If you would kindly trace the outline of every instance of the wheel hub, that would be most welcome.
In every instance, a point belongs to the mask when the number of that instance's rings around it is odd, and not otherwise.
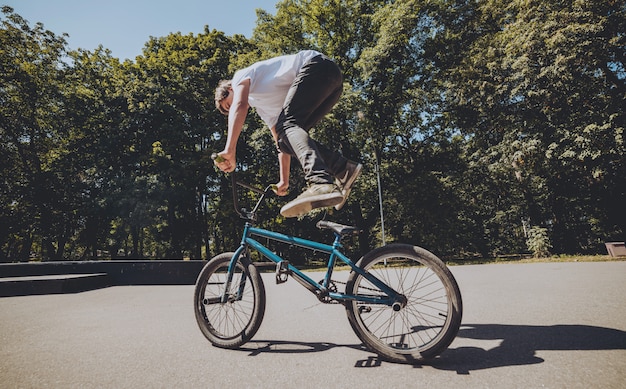
[[[405,295],[401,295],[396,302],[394,302],[391,306],[394,311],[397,312],[406,307],[408,300]]]

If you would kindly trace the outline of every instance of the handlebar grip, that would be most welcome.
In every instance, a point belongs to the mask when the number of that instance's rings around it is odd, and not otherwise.
[[[225,159],[221,156],[216,153],[214,153],[211,155],[211,159],[218,163],[221,163],[225,161]]]

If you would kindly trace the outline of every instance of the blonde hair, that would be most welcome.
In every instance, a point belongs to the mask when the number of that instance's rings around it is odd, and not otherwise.
[[[215,91],[215,104],[217,109],[224,115],[228,115],[228,111],[224,110],[221,105],[221,102],[229,95],[232,84],[231,80],[221,80],[218,85]]]

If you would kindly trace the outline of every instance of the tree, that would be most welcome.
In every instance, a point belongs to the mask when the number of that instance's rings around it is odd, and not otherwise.
[[[129,140],[120,129],[129,112],[126,100],[121,93],[121,86],[125,84],[121,65],[117,59],[112,57],[110,52],[101,47],[92,52],[81,50],[69,53],[72,66],[66,69],[65,76],[67,83],[64,93],[64,105],[68,113],[65,125],[69,132],[63,147],[68,158],[64,168],[76,181],[72,190],[77,200],[74,210],[77,216],[77,223],[73,245],[77,252],[75,256],[82,258],[97,257],[98,250],[107,247],[115,205],[112,200],[117,192],[116,183],[127,173],[120,168],[128,164],[130,147]]]
[[[6,164],[2,173],[2,231],[0,235],[4,260],[27,260],[38,236],[44,258],[56,259],[62,257],[67,240],[72,232],[74,221],[70,212],[71,203],[63,194],[67,194],[64,172],[59,170],[58,161],[63,158],[62,144],[67,135],[63,126],[65,112],[62,103],[63,71],[66,65],[62,60],[65,53],[65,40],[44,28],[42,24],[37,24],[33,28],[9,7],[5,6],[1,9],[4,15],[0,32],[0,59],[1,63],[0,84],[0,147]]]
[[[471,141],[468,145],[471,154],[478,165],[484,160],[503,178],[501,195],[517,204],[520,213],[510,220],[530,218],[533,224],[549,226],[554,246],[558,252],[598,251],[601,240],[624,233],[623,210],[624,191],[617,183],[624,173],[624,145],[621,136],[624,126],[623,104],[624,100],[624,37],[618,33],[624,26],[624,6],[612,1],[596,2],[516,2],[480,2],[469,14],[467,26],[456,29],[467,49],[467,55],[459,56],[446,73],[450,87],[449,99],[454,122]],[[477,26],[494,25],[490,31]],[[615,214],[615,218],[607,218],[605,212]],[[476,31],[483,33],[476,38]]]
[[[204,214],[206,198],[203,194],[211,192],[216,178],[207,154],[218,149],[217,142],[222,132],[219,114],[213,107],[213,89],[226,70],[230,53],[238,47],[222,33],[206,29],[203,33],[196,35],[171,34],[163,38],[152,38],[134,64],[127,61],[124,65],[130,81],[125,86],[130,112],[125,129],[132,142],[133,156],[132,166],[128,166],[130,184],[139,196],[132,199],[130,213],[118,215],[130,229],[135,242],[145,233],[161,247],[156,251],[167,258],[181,258],[185,256],[200,258],[206,242],[209,238],[205,232],[215,224]],[[138,213],[140,206],[145,210]]]

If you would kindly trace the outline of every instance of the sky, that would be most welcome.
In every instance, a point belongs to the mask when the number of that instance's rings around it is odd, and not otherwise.
[[[110,50],[113,56],[121,60],[128,59],[134,60],[151,36],[162,37],[172,33],[180,32],[184,35],[191,33],[197,34],[204,31],[204,26],[208,25],[210,30],[216,29],[228,35],[241,34],[249,38],[256,23],[256,9],[260,8],[275,15],[275,4],[280,0],[93,0],[0,0],[0,5],[7,5],[13,8],[14,12],[26,19],[31,27],[38,22],[43,23],[45,28],[60,36],[63,32],[69,34],[67,40],[69,49],[81,49],[94,50],[100,45]]]

